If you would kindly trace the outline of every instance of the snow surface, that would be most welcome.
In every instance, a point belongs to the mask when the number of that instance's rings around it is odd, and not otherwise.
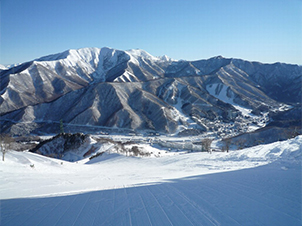
[[[238,151],[203,153],[171,154],[158,158],[142,157],[128,157],[116,154],[107,153],[95,159],[89,165],[85,160],[73,163],[46,157],[27,152],[19,152],[11,151],[7,153],[5,161],[0,163],[0,205],[0,225],[7,225],[301,225],[301,175],[302,135],[290,140],[252,147]],[[163,150],[153,148],[152,152]]]
[[[224,102],[232,105],[238,110],[245,116],[247,115],[251,116],[251,113],[252,109],[245,108],[239,105],[234,102],[234,93],[230,91],[229,90],[230,95],[228,97],[228,90],[231,89],[227,86],[223,84],[214,83],[216,84],[207,85],[206,89],[211,95]]]

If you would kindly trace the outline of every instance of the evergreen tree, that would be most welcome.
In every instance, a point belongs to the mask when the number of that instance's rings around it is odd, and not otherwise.
[[[63,120],[61,118],[60,123],[60,133],[64,133],[64,131]]]

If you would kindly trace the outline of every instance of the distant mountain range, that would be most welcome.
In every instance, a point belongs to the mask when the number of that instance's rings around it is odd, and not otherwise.
[[[31,133],[38,134],[56,133],[59,129],[60,122],[64,124],[64,129],[70,132],[80,131],[95,132],[107,130],[121,132],[130,131],[142,133],[149,132],[185,135],[208,134],[220,137],[239,135],[262,128],[273,122],[275,118],[282,118],[281,128],[285,121],[291,121],[290,126],[299,126],[301,122],[301,89],[302,67],[283,63],[265,64],[237,59],[229,59],[218,56],[206,60],[190,61],[181,60],[177,61],[166,56],[160,57],[155,57],[142,50],[134,50],[124,51],[107,48],[84,48],[76,50],[69,50],[62,53],[47,56],[9,68],[0,68],[1,83],[0,100],[1,131],[18,135]]]

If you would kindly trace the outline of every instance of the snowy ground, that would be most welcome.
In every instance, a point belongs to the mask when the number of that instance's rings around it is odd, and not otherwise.
[[[228,153],[217,152],[209,153],[196,153],[169,155],[160,158],[148,157],[141,158],[121,156],[117,154],[103,155],[94,160],[91,164],[85,164],[85,160],[76,163],[72,163],[49,158],[26,152],[8,152],[5,162],[0,161],[0,225],[301,225],[301,171],[302,135],[291,140],[258,146],[238,151],[232,151]]]

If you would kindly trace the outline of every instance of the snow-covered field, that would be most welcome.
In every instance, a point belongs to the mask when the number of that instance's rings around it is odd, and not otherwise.
[[[86,164],[85,160],[74,163],[53,159],[27,152],[16,152],[12,151],[6,154],[4,162],[0,161],[0,225],[157,225],[301,225],[301,177],[302,135],[290,140],[252,147],[238,151],[205,153],[171,154],[157,158],[153,157],[127,157],[116,153],[103,155]]]

